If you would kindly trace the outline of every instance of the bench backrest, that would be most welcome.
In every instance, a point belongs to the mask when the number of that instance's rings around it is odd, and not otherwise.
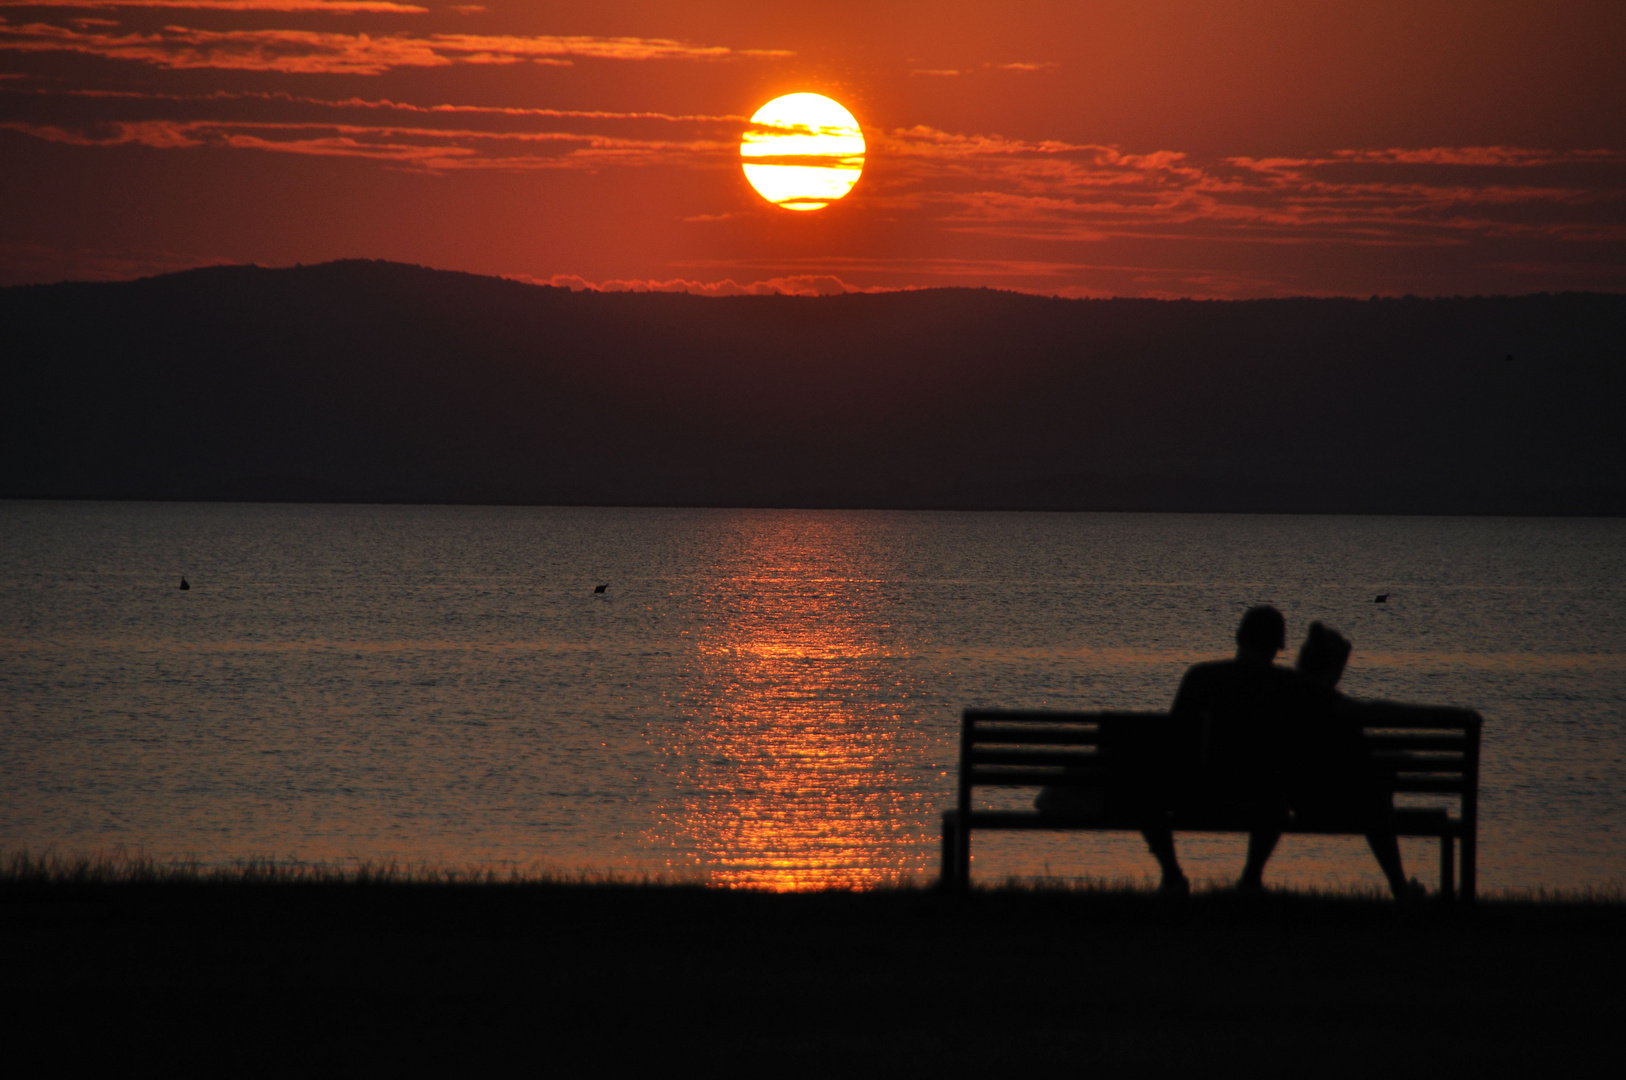
[[[1073,712],[970,708],[962,716],[958,803],[962,817],[970,814],[973,789],[981,786],[1062,787],[1114,787],[1126,781],[1118,766],[1125,749],[1141,743],[1171,722],[1167,712]],[[1367,745],[1389,790],[1398,793],[1432,793],[1458,796],[1465,823],[1476,818],[1481,717],[1472,710],[1363,701],[1358,705]]]

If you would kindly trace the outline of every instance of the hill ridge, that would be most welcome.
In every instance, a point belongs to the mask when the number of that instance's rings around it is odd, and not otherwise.
[[[11,390],[0,405],[0,496],[27,497],[1000,509],[1563,514],[1626,514],[1626,438],[1615,421],[1626,378],[1615,358],[1626,329],[1626,295],[1589,293],[1449,298],[1291,298],[1240,301],[1070,300],[985,289],[937,289],[815,297],[583,291],[375,259],[291,267],[213,266],[128,281],[0,288],[1,369]]]

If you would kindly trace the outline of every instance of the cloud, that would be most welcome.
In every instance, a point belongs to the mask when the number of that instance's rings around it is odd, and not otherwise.
[[[733,141],[636,139],[592,133],[547,131],[496,131],[479,129],[299,122],[277,122],[148,120],[111,122],[86,130],[16,121],[0,122],[0,128],[61,144],[85,147],[135,146],[153,149],[222,148],[325,157],[350,157],[382,161],[426,171],[479,170],[534,171],[686,163],[705,157],[732,159],[737,147]]]
[[[854,256],[814,256],[799,258],[777,259],[770,263],[735,260],[699,260],[672,264],[697,270],[748,267],[764,270],[790,271],[793,276],[821,276],[862,275],[870,277],[889,276],[981,279],[1002,278],[1066,277],[1080,270],[1102,268],[1096,265],[1070,261],[1033,259],[901,256],[896,257]]]
[[[276,102],[338,110],[394,111],[420,115],[462,114],[498,117],[631,121],[651,121],[708,125],[726,125],[733,132],[748,126],[748,118],[740,114],[690,114],[643,110],[639,111],[572,109],[520,106],[493,106],[443,103],[424,105],[384,98],[370,99],[357,96],[342,98],[325,98],[280,91],[232,91],[220,90],[197,94],[91,88],[60,89],[53,87],[39,87],[28,92],[44,97],[76,97],[96,99],[188,103],[205,103],[239,101]],[[0,77],[26,78],[22,73]]]
[[[435,48],[467,55],[497,55],[521,58],[562,55],[601,59],[636,60],[668,59],[719,60],[737,57],[780,58],[794,55],[788,50],[734,50],[721,46],[700,46],[669,39],[629,37],[545,36],[535,37],[440,34],[434,36]]]
[[[148,33],[80,31],[41,22],[14,26],[0,22],[0,49],[25,52],[68,51],[176,70],[204,68],[307,74],[344,74],[377,75],[398,68],[440,67],[455,64],[570,63],[572,57],[606,60],[726,60],[743,57],[781,57],[793,55],[783,50],[732,50],[726,47],[696,45],[669,39],[622,37],[438,34],[423,36],[402,33],[377,35],[279,29],[214,31],[172,26]]]
[[[1626,152],[1605,149],[1561,151],[1557,150],[1498,146],[1475,147],[1437,147],[1417,149],[1351,150],[1338,151],[1329,158],[1316,159],[1316,164],[1344,162],[1399,164],[1454,165],[1474,167],[1531,167],[1570,163],[1626,162]]]
[[[1522,236],[1572,240],[1614,240],[1626,235],[1626,154],[1608,150],[1558,151],[1508,147],[1441,147],[1418,149],[1350,149],[1299,158],[1232,158],[1200,162],[1181,152],[1126,153],[1116,147],[1055,141],[1026,142],[995,135],[965,135],[919,126],[878,135],[871,140],[871,160],[892,163],[888,175],[872,177],[870,199],[889,208],[930,213],[949,230],[1003,238],[1060,242],[1099,241],[1117,237],[1394,246],[1458,245],[1475,236]]]
[[[1061,66],[1054,62],[1012,62],[999,64],[985,63],[971,67],[970,71],[993,70],[1025,73],[1034,72]],[[958,77],[967,73],[965,69],[931,68],[913,68],[908,72],[911,77],[921,76],[930,77]]]
[[[237,31],[209,31],[170,26],[153,33],[80,32],[47,24],[30,24],[18,27],[0,26],[0,49],[27,52],[68,51],[174,69],[207,68],[313,74],[379,74],[396,67],[448,66],[455,61],[435,51],[424,39],[405,35],[376,36],[289,30]]]
[[[713,297],[778,295],[801,296],[828,296],[856,292],[882,292],[891,290],[875,287],[861,287],[852,285],[833,275],[821,274],[804,274],[775,277],[742,285],[731,279],[712,282],[704,282],[679,278],[664,281],[649,279],[592,281],[575,274],[559,274],[543,279],[522,275],[511,275],[518,280],[567,288],[578,291],[683,293]]]
[[[0,0],[0,8],[139,9],[179,9],[242,12],[279,12],[320,13],[340,15],[363,13],[427,13],[429,8],[383,0]]]

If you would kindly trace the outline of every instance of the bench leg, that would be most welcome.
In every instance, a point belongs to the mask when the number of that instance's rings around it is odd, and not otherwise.
[[[958,814],[954,811],[948,811],[942,815],[942,843],[940,881],[940,887],[946,890],[951,890],[957,887]]]
[[[1440,885],[1439,894],[1442,899],[1451,899],[1454,892],[1454,838],[1448,833],[1442,833],[1440,837]]]
[[[1471,827],[1461,838],[1461,874],[1460,895],[1463,903],[1473,903],[1476,894],[1477,830]]]

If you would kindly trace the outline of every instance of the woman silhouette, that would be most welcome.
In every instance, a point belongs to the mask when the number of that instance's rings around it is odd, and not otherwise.
[[[1308,636],[1299,651],[1295,670],[1307,680],[1336,693],[1337,706],[1304,728],[1298,768],[1293,770],[1295,781],[1290,785],[1289,798],[1295,817],[1300,824],[1323,825],[1342,831],[1362,831],[1397,900],[1411,899],[1421,888],[1406,881],[1396,835],[1392,794],[1380,784],[1376,765],[1365,745],[1360,703],[1336,691],[1352,649],[1350,641],[1319,621],[1310,623]]]

